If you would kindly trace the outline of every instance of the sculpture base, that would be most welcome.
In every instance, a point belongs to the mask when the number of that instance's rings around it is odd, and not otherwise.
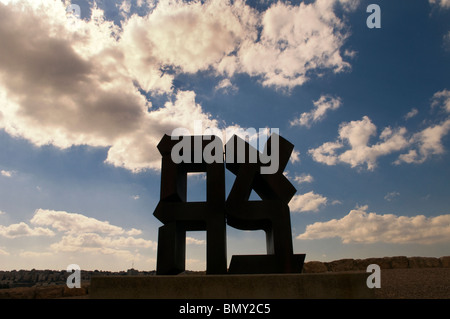
[[[352,299],[375,298],[374,290],[367,287],[366,282],[369,273],[326,273],[322,274],[277,274],[255,275],[190,275],[168,276],[124,276],[92,277],[89,294],[91,299],[318,299]]]
[[[292,273],[301,274],[305,258],[305,254],[294,254],[291,258],[290,262],[280,262],[280,258],[275,255],[232,255],[231,261],[228,272],[230,274],[269,274]]]

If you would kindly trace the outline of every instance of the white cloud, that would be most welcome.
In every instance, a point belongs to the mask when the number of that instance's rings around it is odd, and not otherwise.
[[[360,0],[338,0],[338,1],[346,11],[352,11],[356,10],[360,3]]]
[[[435,155],[443,154],[445,151],[444,147],[442,143],[442,139],[450,132],[450,118],[439,124],[434,125],[427,128],[413,135],[411,142],[417,149],[410,149],[408,153],[402,154],[399,157],[394,163],[396,164],[407,163],[414,163],[419,164],[425,162],[430,156]]]
[[[143,234],[141,230],[135,228],[125,231],[121,226],[112,225],[107,221],[100,221],[94,218],[80,214],[61,211],[38,209],[31,220],[32,224],[48,226],[64,234],[59,241],[50,244],[49,248],[55,252],[74,252],[98,254],[115,255],[127,259],[132,259],[138,252],[132,252],[131,249],[146,249],[150,248],[155,251],[157,245],[153,241],[134,237]],[[53,235],[53,231],[49,230]]]
[[[336,151],[344,146],[343,145],[343,144],[339,142],[327,142],[315,149],[310,149],[308,152],[316,162],[322,163],[330,166],[335,165],[338,163],[339,158]]]
[[[441,8],[446,9],[450,8],[450,0],[429,0],[429,2],[430,4],[439,6]]]
[[[379,136],[379,142],[373,145],[369,145],[370,138],[376,135],[376,127],[366,115],[359,121],[353,121],[341,124],[339,131],[339,139],[335,142],[327,142],[315,149],[310,149],[309,152],[315,161],[330,165],[335,165],[340,162],[349,164],[353,167],[357,167],[366,163],[368,170],[372,170],[376,167],[377,159],[381,156],[387,155],[405,148],[410,144],[406,137],[407,132],[405,128],[398,128],[394,130],[388,127],[383,130]],[[337,152],[346,146],[349,148],[339,153]]]
[[[340,50],[348,35],[344,30],[344,24],[333,12],[336,1],[318,0],[309,4],[302,3],[297,6],[290,5],[286,3],[278,2],[274,4],[261,15],[261,33],[260,42],[252,38],[244,40],[241,45],[238,54],[239,62],[241,66],[240,70],[254,76],[262,76],[262,85],[280,88],[292,88],[306,82],[314,71],[323,70],[330,70],[337,73],[349,68],[349,63],[344,61],[341,55]]]
[[[445,89],[444,90],[437,92],[433,95],[432,100],[431,106],[432,108],[436,107],[440,107],[445,111],[450,114],[450,91]]]
[[[12,171],[1,170],[0,173],[2,176],[7,177],[12,177],[13,173]]]
[[[312,191],[301,195],[295,195],[291,200],[289,205],[291,212],[298,213],[303,212],[314,211],[314,212],[318,211],[320,207],[327,204],[327,198],[319,194],[317,194]]]
[[[5,212],[0,210],[0,215],[5,215],[6,213]]]
[[[134,228],[133,228],[125,233],[128,235],[131,236],[141,235],[142,233],[142,231]]]
[[[416,116],[419,112],[417,108],[412,108],[410,112],[409,112],[404,116],[405,120],[407,120]]]
[[[444,146],[442,143],[443,138],[450,132],[450,118],[447,119],[438,124],[431,125],[428,127],[414,134],[410,140],[411,148],[408,152],[400,155],[398,159],[394,162],[395,164],[408,163],[414,163],[419,164],[424,162],[433,155],[439,155],[445,152]],[[440,108],[446,113],[450,113],[450,91],[445,89],[435,93],[431,100],[431,108]]]
[[[20,222],[20,223],[7,226],[0,225],[0,236],[13,239],[14,238],[24,237],[37,236],[54,236],[55,234],[53,231],[47,228],[35,227],[37,228],[32,228],[24,222]]]
[[[63,236],[59,242],[50,245],[50,250],[57,252],[73,252],[88,253],[110,255],[112,254],[129,258],[136,254],[128,249],[132,248],[150,248],[154,250],[156,249],[156,244],[152,241],[140,238],[126,237],[116,237],[104,236],[94,233],[89,233],[76,234],[70,234]]]
[[[0,100],[2,104],[0,115],[0,128],[12,136],[23,138],[38,146],[50,144],[60,148],[82,145],[108,148],[106,163],[136,172],[145,169],[160,169],[160,157],[155,147],[162,136],[177,127],[190,128],[194,120],[203,120],[206,126],[217,127],[218,123],[195,102],[195,92],[173,91],[173,80],[177,74],[207,71],[213,75],[230,76],[236,73],[244,73],[260,77],[263,85],[278,88],[290,88],[304,83],[313,73],[326,71],[341,72],[350,65],[341,58],[340,50],[347,36],[344,24],[333,12],[336,1],[321,0],[305,5],[295,6],[279,2],[260,14],[240,0],[231,2],[215,0],[201,2],[161,1],[144,16],[133,15],[125,20],[120,27],[105,19],[102,11],[94,5],[90,20],[69,21],[62,1],[35,0],[16,2],[0,6],[0,35],[2,42],[0,49]],[[166,93],[170,100],[157,110],[151,103],[152,96]],[[340,1],[346,9],[355,6],[358,1]],[[122,13],[130,12],[129,1],[122,1]],[[139,89],[146,91],[146,96]]]
[[[5,250],[4,251],[1,247],[0,249],[0,256],[3,256],[1,255],[5,256],[9,256],[11,254]]]
[[[290,161],[293,164],[298,163],[296,162],[300,162],[300,152],[294,149],[291,154]]]
[[[161,108],[152,111],[152,106],[135,86],[136,81],[143,88],[154,93],[161,92],[172,93],[172,79],[161,73],[161,64],[139,56],[139,50],[133,51],[132,43],[127,42],[127,33],[119,40],[115,36],[119,31],[112,22],[105,21],[100,10],[94,10],[91,21],[80,20],[79,30],[75,32],[68,27],[64,6],[59,2],[43,2],[42,7],[24,3],[16,6],[0,7],[1,16],[0,33],[2,41],[0,68],[0,98],[2,105],[0,127],[13,136],[20,136],[39,146],[49,143],[64,149],[73,145],[89,145],[109,148],[107,163],[136,171],[148,168],[159,169],[161,156],[154,150],[162,136],[177,127],[191,127],[194,120],[204,121],[207,126],[215,127],[217,122],[209,119],[211,115],[203,113],[201,106],[195,103],[195,93],[180,91],[171,95],[171,99]],[[145,65],[130,66],[126,64],[145,60]],[[138,46],[141,39],[137,38],[133,43]],[[136,74],[135,69],[141,71],[143,75]]]
[[[294,120],[290,122],[291,126],[301,126],[310,127],[314,123],[323,120],[327,111],[331,110],[335,110],[339,108],[342,103],[340,97],[332,97],[328,95],[322,95],[318,100],[313,102],[315,108],[309,112],[302,113],[300,118]]]
[[[203,2],[165,1],[159,2],[156,8],[146,17],[133,16],[126,23],[124,27],[124,38],[127,42],[129,38],[136,46],[139,58],[141,54],[149,60],[156,58],[161,65],[169,65],[179,68],[182,72],[193,73],[220,65],[222,60],[232,53],[243,39],[255,33],[256,13],[242,1],[237,1],[232,4],[227,1],[212,0]]]
[[[95,232],[114,235],[124,234],[124,229],[120,227],[113,225],[106,221],[100,221],[94,218],[88,217],[81,214],[74,213],[70,213],[63,211],[58,211],[38,209],[31,220],[31,224],[50,226],[59,231],[71,233],[77,233],[84,232],[88,233]]]
[[[307,240],[339,237],[344,244],[353,243],[365,243],[367,244],[379,242],[401,244],[411,243],[426,244],[432,244],[446,242],[450,242],[450,215],[442,215],[434,217],[427,217],[420,215],[410,217],[406,216],[398,216],[391,214],[380,215],[376,213],[366,213],[367,206],[349,211],[349,214],[340,219],[333,219],[326,222],[317,222],[307,226],[305,232],[296,237],[298,239]]]
[[[400,196],[400,193],[395,191],[391,192],[390,192],[385,195],[384,198],[386,201],[390,202],[396,198],[396,197]]]
[[[190,237],[186,237],[186,244],[200,245],[204,245],[206,243],[205,240],[200,240]]]
[[[221,91],[224,93],[235,93],[240,89],[230,81],[231,80],[227,78],[222,80],[216,85],[215,90],[217,91]]]
[[[299,184],[306,183],[312,183],[314,180],[313,176],[309,174],[303,174],[299,176],[295,176],[294,181]]]

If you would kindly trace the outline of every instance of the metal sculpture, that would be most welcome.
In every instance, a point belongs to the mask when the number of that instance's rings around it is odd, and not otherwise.
[[[195,148],[188,148],[183,155],[184,161],[176,163],[173,158],[173,151],[179,141],[165,134],[157,147],[162,156],[161,188],[160,201],[153,214],[165,225],[159,227],[157,261],[157,275],[177,274],[185,270],[186,231],[206,231],[207,251],[206,258],[207,274],[227,274],[226,231],[226,224],[241,230],[264,230],[266,234],[267,255],[248,255],[232,256],[229,270],[229,274],[262,273],[301,273],[305,255],[293,253],[289,206],[288,205],[296,190],[283,174],[292,152],[294,146],[288,141],[276,134],[271,135],[262,154],[245,141],[234,135],[225,146],[226,168],[237,176],[228,197],[225,202],[225,168],[223,160],[223,144],[218,136],[182,136]],[[207,188],[206,202],[187,202],[187,174],[192,172],[206,172]],[[278,170],[273,174],[261,174],[261,168],[268,165],[265,160],[272,151],[279,151],[279,161]],[[198,152],[202,153],[208,149],[218,161],[205,160],[204,156],[198,156]],[[249,201],[252,189],[261,197],[262,201]],[[270,149],[274,139],[279,147],[275,150]]]

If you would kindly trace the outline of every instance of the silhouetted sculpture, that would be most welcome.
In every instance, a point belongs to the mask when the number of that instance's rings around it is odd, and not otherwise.
[[[232,227],[243,230],[264,230],[266,234],[267,255],[254,255],[232,256],[229,273],[297,273],[301,271],[305,255],[294,255],[292,243],[289,202],[296,192],[294,187],[283,174],[284,169],[289,161],[294,146],[286,140],[276,134],[272,134],[266,144],[264,154],[271,154],[272,139],[276,138],[279,146],[279,163],[277,172],[273,174],[261,174],[261,166],[267,165],[260,162],[261,154],[249,144],[238,137],[234,135],[225,146],[225,152],[230,148],[244,149],[236,145],[245,144],[245,153],[240,155],[244,157],[239,159],[235,156],[231,163],[227,162],[226,167],[237,176],[226,202],[227,212],[227,223]],[[262,201],[249,201],[250,194],[253,189],[260,197]],[[256,164],[251,158],[251,152],[258,154]]]
[[[222,161],[212,162],[198,156],[199,151],[203,152],[207,147],[211,151],[212,142],[216,147],[216,158],[220,158],[219,150],[223,150],[222,141],[216,136],[195,136],[181,137],[190,139],[190,145],[198,145],[194,152],[189,148],[190,154],[182,154],[186,161],[176,164],[172,157],[172,152],[178,141],[165,134],[158,146],[162,159],[161,194],[159,203],[153,214],[165,225],[159,228],[157,262],[157,275],[177,274],[185,270],[186,231],[207,230],[207,274],[223,274],[227,272],[226,249],[226,224],[241,230],[264,230],[266,234],[267,255],[248,255],[232,256],[229,272],[233,274],[254,273],[301,273],[305,255],[293,253],[289,206],[287,205],[297,191],[282,173],[288,162],[294,146],[282,137],[274,134],[267,141],[263,154],[237,136],[233,136],[225,146],[226,167],[237,176],[225,203],[225,174],[222,154]],[[187,184],[187,176],[188,172],[207,172],[207,202],[186,202]],[[273,174],[261,174],[261,168],[270,165],[265,160],[271,152],[272,139],[277,139],[279,147],[275,151],[279,151],[279,169]],[[252,189],[261,197],[262,201],[249,201]]]
[[[177,274],[185,270],[186,231],[206,231],[207,251],[206,261],[208,274],[223,274],[227,272],[226,248],[225,194],[225,175],[223,163],[207,163],[203,160],[199,163],[195,163],[193,152],[191,163],[185,163],[175,164],[171,156],[172,147],[179,142],[172,139],[166,134],[157,146],[162,156],[161,190],[160,201],[153,214],[165,225],[159,228],[157,260],[157,274]],[[187,176],[188,172],[207,172],[207,202],[186,202],[187,192]],[[206,141],[203,136],[191,136],[192,144],[197,143],[202,146],[202,152],[209,143],[220,141],[215,135]]]

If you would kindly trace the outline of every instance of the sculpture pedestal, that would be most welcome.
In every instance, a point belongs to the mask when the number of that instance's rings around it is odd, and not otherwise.
[[[325,273],[323,274],[275,274],[253,275],[189,275],[167,276],[121,276],[95,277],[91,278],[91,284],[89,294],[91,299],[318,299],[336,299],[353,299],[374,298],[374,290],[367,287],[366,282],[369,273]]]

